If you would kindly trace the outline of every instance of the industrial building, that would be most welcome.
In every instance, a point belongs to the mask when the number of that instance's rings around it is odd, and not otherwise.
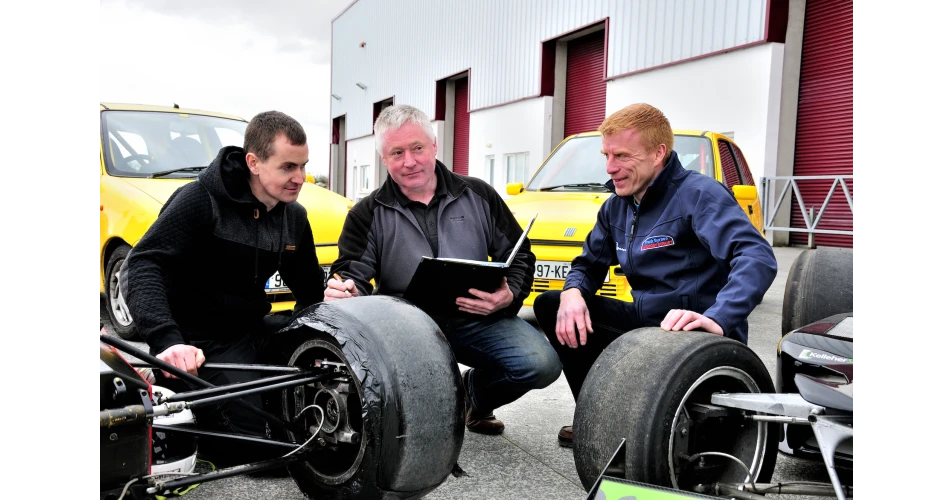
[[[732,137],[742,148],[764,202],[767,236],[775,246],[811,244],[852,248],[853,211],[852,206],[852,0],[356,0],[332,21],[331,125],[330,188],[357,201],[385,181],[387,174],[375,150],[373,124],[381,109],[395,103],[414,105],[430,116],[437,134],[438,158],[455,172],[483,178],[505,195],[505,183],[525,181],[565,136],[595,129],[607,115],[633,102],[647,102],[664,111],[675,129],[712,130]]]

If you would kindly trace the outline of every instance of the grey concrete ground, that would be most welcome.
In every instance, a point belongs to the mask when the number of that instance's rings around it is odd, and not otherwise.
[[[427,497],[437,499],[474,499],[525,500],[538,498],[576,500],[586,497],[575,469],[572,450],[557,446],[556,435],[561,426],[571,424],[574,411],[574,403],[564,376],[545,389],[531,392],[519,400],[496,411],[496,416],[506,423],[505,433],[498,436],[484,436],[467,431],[458,463],[466,474],[460,477],[449,476],[444,483]],[[750,330],[749,346],[761,357],[770,372],[774,372],[776,361],[776,346],[780,336],[781,313],[785,281],[789,267],[802,250],[798,248],[776,247],[775,251],[779,265],[778,276],[762,302],[749,318]],[[275,479],[237,477],[201,485],[186,496],[195,500],[232,499],[290,499],[303,497],[290,478]],[[827,482],[827,475],[821,464],[794,458],[780,454],[773,481],[807,480]],[[791,495],[769,495],[773,498],[792,500],[811,500],[818,497]],[[524,308],[521,316],[535,325],[535,320],[530,309]],[[110,330],[105,309],[101,305],[101,316]]]

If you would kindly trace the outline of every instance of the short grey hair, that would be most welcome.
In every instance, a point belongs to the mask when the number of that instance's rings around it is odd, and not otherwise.
[[[412,106],[406,105],[393,105],[385,108],[380,114],[374,125],[374,129],[376,148],[379,155],[383,155],[382,151],[384,138],[385,134],[397,129],[409,122],[417,125],[424,131],[431,142],[435,141],[435,134],[428,116],[422,111]]]

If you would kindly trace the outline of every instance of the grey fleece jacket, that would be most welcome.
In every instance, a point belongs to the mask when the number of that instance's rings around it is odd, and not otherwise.
[[[424,230],[409,209],[402,206],[392,191],[399,188],[389,176],[382,186],[358,202],[347,215],[339,241],[339,256],[330,269],[345,279],[353,279],[361,295],[377,294],[402,296],[422,256],[455,258],[486,261],[491,257],[495,261],[506,260],[523,230],[498,193],[487,183],[479,179],[453,173],[437,160],[448,195],[439,200],[438,225],[439,255],[433,255]],[[515,316],[530,292],[536,256],[531,251],[530,241],[525,239],[506,275],[508,284],[514,296],[512,304],[502,311],[502,315]],[[369,282],[374,279],[376,290]]]

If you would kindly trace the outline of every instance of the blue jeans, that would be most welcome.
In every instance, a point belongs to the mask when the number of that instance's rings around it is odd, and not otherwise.
[[[514,401],[531,390],[544,388],[557,380],[561,373],[562,367],[557,354],[545,336],[535,328],[519,317],[504,317],[484,320],[456,319],[440,324],[458,362],[473,368],[468,377],[468,391],[473,404],[474,414],[487,414],[495,409]]]

